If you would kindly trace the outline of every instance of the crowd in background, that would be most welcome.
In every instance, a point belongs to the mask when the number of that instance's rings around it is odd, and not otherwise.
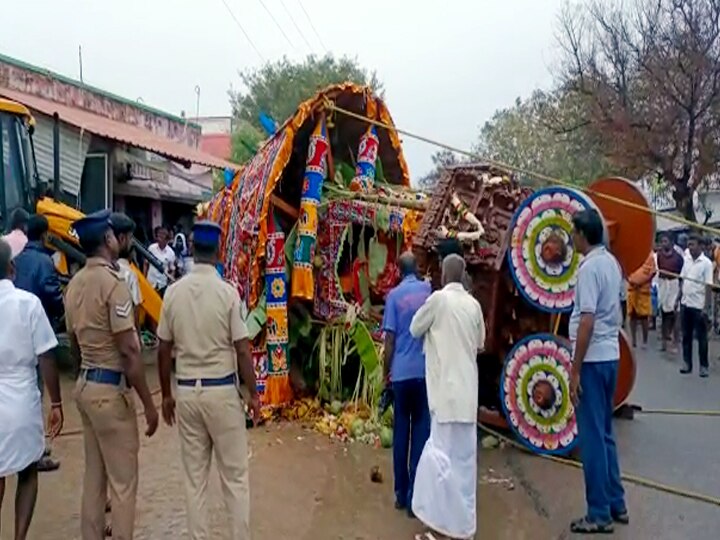
[[[683,365],[680,371],[684,374],[692,372],[692,357],[694,342],[697,341],[700,364],[700,377],[707,377],[709,372],[708,357],[708,335],[718,332],[720,313],[720,296],[717,292],[720,268],[720,246],[717,241],[700,235],[680,233],[675,237],[668,232],[659,234],[657,248],[651,253],[642,266],[626,278],[626,305],[624,309],[628,319],[633,347],[638,345],[637,327],[642,329],[642,347],[647,348],[649,330],[657,328],[656,320],[660,318],[659,334],[660,350],[675,353],[682,347]]]

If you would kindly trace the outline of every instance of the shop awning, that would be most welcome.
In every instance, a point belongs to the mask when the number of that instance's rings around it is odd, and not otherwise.
[[[187,146],[142,128],[100,116],[87,111],[21,92],[0,87],[0,96],[22,103],[28,108],[50,116],[57,114],[62,122],[75,126],[87,132],[148,151],[184,164],[196,164],[219,169],[229,168],[238,169],[238,165],[219,158],[195,148]]]

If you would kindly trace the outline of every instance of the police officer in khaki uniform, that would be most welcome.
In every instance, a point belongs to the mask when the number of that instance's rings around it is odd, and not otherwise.
[[[101,211],[87,216],[72,225],[88,257],[85,267],[74,276],[67,287],[65,302],[67,328],[72,347],[80,353],[81,367],[75,391],[75,397],[83,425],[85,460],[85,468],[81,512],[81,540],[103,540],[105,533],[105,508],[108,486],[112,505],[113,539],[129,540],[133,537],[138,479],[138,455],[139,445],[137,419],[134,401],[130,388],[134,388],[143,403],[147,425],[146,436],[152,436],[157,429],[158,415],[146,382],[134,320],[133,306],[128,288],[113,262],[118,257],[118,243],[111,228],[109,211]]]
[[[248,406],[254,419],[259,419],[260,408],[248,339],[248,331],[241,317],[241,302],[237,289],[220,278],[216,268],[220,229],[215,223],[204,221],[194,225],[194,264],[191,272],[169,287],[166,293],[157,333],[159,339],[158,362],[163,401],[162,410],[164,420],[169,426],[175,422],[175,403],[171,388],[171,370],[173,347],[176,353],[177,413],[187,500],[188,526],[191,540],[205,540],[210,539],[207,522],[208,507],[206,494],[211,457],[214,452],[222,487],[233,540],[250,540],[248,455],[244,408],[239,389],[240,380],[249,392]]]

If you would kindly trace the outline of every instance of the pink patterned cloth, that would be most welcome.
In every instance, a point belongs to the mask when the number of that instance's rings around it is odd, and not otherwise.
[[[2,236],[2,239],[8,243],[11,248],[12,258],[15,258],[24,248],[28,241],[27,237],[21,230],[17,229],[10,232],[9,234]]]

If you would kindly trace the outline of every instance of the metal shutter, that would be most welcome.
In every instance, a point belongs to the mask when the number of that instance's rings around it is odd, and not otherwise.
[[[61,190],[77,198],[80,192],[81,178],[90,141],[90,134],[86,132],[81,133],[80,129],[61,122],[60,127],[60,186]],[[41,179],[46,180],[51,184],[53,177],[53,118],[36,113],[36,127],[34,135],[34,139],[38,169]]]

